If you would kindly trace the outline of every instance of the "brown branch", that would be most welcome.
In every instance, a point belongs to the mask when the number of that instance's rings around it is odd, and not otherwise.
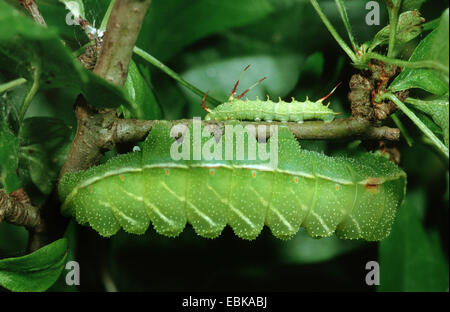
[[[99,56],[93,72],[116,85],[122,87],[127,77],[129,64],[132,56],[134,46],[141,28],[143,20],[150,4],[151,0],[117,0],[111,12]],[[115,129],[117,125],[117,119],[115,110],[106,110],[98,112],[88,106],[80,97],[76,102],[77,132],[66,161],[60,173],[60,177],[67,172],[82,170],[94,165],[100,158],[103,151],[113,148],[115,144]]]
[[[94,69],[94,73],[119,86],[123,86],[127,77],[129,64],[138,35],[144,18],[150,4],[151,0],[117,0],[113,8],[108,22],[99,57]],[[104,150],[112,149],[117,141],[116,136],[117,119],[115,110],[106,110],[98,112],[93,109],[81,97],[77,100],[75,112],[77,119],[77,131],[66,161],[60,173],[60,178],[64,173],[86,169],[98,162]]]
[[[22,188],[17,190],[8,195],[3,189],[0,189],[0,222],[5,221],[17,225],[24,226],[30,228],[38,229],[43,227],[43,223],[40,214],[39,208],[32,205],[28,197]]]
[[[60,176],[67,172],[85,170],[98,162],[104,152],[113,148],[117,143],[134,142],[143,140],[159,120],[147,120],[125,119],[118,118],[114,111],[97,112],[80,103],[76,109],[78,123],[77,132],[70,153],[62,170]],[[286,125],[297,139],[328,140],[348,138],[358,138],[366,140],[399,140],[399,129],[382,126],[378,127],[366,120],[349,118],[350,119],[337,119],[331,122],[315,121],[307,121],[303,123],[296,123],[292,122],[284,123],[274,122],[270,123],[264,122],[241,122],[242,125]],[[188,126],[192,123],[191,119],[171,120],[172,125],[183,124]],[[221,126],[232,123],[234,121],[201,121],[205,124],[215,124]]]
[[[35,22],[46,27],[47,26],[45,21],[39,10],[37,5],[34,0],[18,0],[21,5],[27,10]]]
[[[112,10],[96,65],[94,69],[94,73],[116,85],[122,87],[126,80],[129,64],[140,29],[151,0],[117,0]],[[97,163],[104,151],[113,148],[116,141],[116,132],[118,120],[115,110],[108,110],[98,111],[91,108],[81,95],[77,100],[75,111],[77,119],[77,132],[65,163],[59,174],[60,178],[64,173],[86,169]],[[61,236],[67,222],[55,208],[59,206],[59,202],[56,188],[42,208],[41,215],[46,221],[47,227],[45,231],[31,233],[29,243],[29,250],[33,251]]]
[[[117,0],[112,10],[107,26],[107,30],[104,37],[100,54],[96,65],[93,72],[116,85],[123,86],[127,77],[130,59],[145,16],[151,1],[152,0]]]
[[[98,112],[88,106],[85,102],[84,98],[80,96],[77,100],[75,111],[77,119],[77,131],[66,160],[60,172],[60,178],[64,173],[87,169],[96,163],[100,158],[104,151],[112,149],[115,144],[115,131],[117,120],[116,112],[112,110],[106,110],[103,112]]]
[[[259,125],[286,125],[295,137],[299,139],[312,140],[328,140],[348,138],[358,138],[366,140],[398,140],[400,134],[399,129],[382,126],[378,127],[367,120],[361,119],[349,118],[347,119],[337,119],[331,122],[315,121],[308,121],[301,123],[290,122],[286,123],[274,122],[254,122],[246,121],[240,122],[243,126],[251,124],[256,126]],[[119,119],[116,124],[115,143],[138,141],[144,139],[153,126],[159,121],[155,120],[147,120]],[[180,120],[174,120],[170,121],[173,125],[182,124],[188,126],[192,123],[192,119],[184,119]],[[232,121],[204,121],[203,119],[202,124],[215,124],[221,126],[232,123]]]

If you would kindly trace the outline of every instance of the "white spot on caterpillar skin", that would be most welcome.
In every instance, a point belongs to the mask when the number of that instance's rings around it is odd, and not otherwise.
[[[133,147],[132,151],[135,152],[140,152],[141,151],[140,147],[136,145],[136,146]]]

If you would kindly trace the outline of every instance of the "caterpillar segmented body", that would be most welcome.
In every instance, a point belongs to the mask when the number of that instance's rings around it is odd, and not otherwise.
[[[299,102],[294,99],[290,102],[286,102],[281,100],[274,102],[268,99],[265,102],[259,99],[253,100],[232,98],[232,99],[220,105],[213,109],[209,109],[209,113],[206,115],[205,120],[252,120],[259,121],[261,120],[271,122],[271,121],[292,122],[302,122],[305,120],[316,119],[328,122],[334,119],[336,113],[327,106],[323,105],[321,100],[314,102],[307,99],[303,102]]]
[[[255,100],[241,99],[248,91],[267,78],[265,77],[261,79],[238,96],[235,97],[236,90],[243,73],[249,68],[249,64],[242,72],[233,89],[229,97],[228,101],[219,105],[213,109],[204,106],[205,101],[208,91],[205,95],[202,101],[202,106],[207,113],[204,120],[236,120],[267,121],[296,122],[300,123],[305,120],[316,119],[328,122],[332,121],[337,113],[336,113],[328,107],[330,105],[322,105],[323,101],[326,99],[335,91],[339,84],[326,96],[314,102],[306,98],[305,102],[296,101],[293,97],[291,102],[282,101],[280,97],[278,102],[272,102],[268,96],[266,102],[257,98]]]
[[[184,136],[182,141],[190,147],[187,159],[174,160],[170,151],[177,139],[171,135],[171,123],[161,121],[155,125],[144,143],[142,150],[116,157],[104,164],[79,172],[64,175],[59,184],[59,193],[62,203],[62,214],[75,216],[79,223],[89,225],[104,236],[112,236],[121,228],[130,233],[143,234],[151,224],[158,233],[168,236],[175,236],[182,232],[188,221],[199,235],[209,238],[217,237],[228,224],[239,237],[250,240],[257,237],[266,224],[275,236],[284,239],[290,238],[303,226],[312,237],[324,237],[336,233],[340,238],[350,239],[381,240],[389,234],[397,209],[403,200],[406,186],[406,173],[383,157],[367,153],[358,158],[330,157],[321,154],[300,149],[297,141],[286,127],[279,126],[277,141],[278,163],[274,168],[264,161],[252,159],[247,151],[242,159],[226,160],[226,149],[221,149],[219,159],[194,159],[195,150],[193,137]],[[227,142],[235,146],[235,138],[225,135],[217,142],[215,137],[202,137],[202,146],[208,151],[211,142],[226,146]],[[255,143],[255,137],[247,132],[244,142]],[[266,144],[272,146],[273,135]]]

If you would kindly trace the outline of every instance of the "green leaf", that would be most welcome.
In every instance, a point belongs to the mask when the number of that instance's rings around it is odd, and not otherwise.
[[[150,87],[144,79],[134,61],[131,59],[127,79],[124,86],[124,91],[130,102],[130,108],[123,107],[123,111],[126,118],[134,118],[152,120],[161,119],[162,115],[161,110],[155,97]]]
[[[380,282],[379,291],[448,291],[449,283],[449,278],[448,263],[445,258],[439,241],[428,234],[421,222],[420,215],[420,211],[424,209],[420,203],[424,204],[426,200],[417,200],[417,194],[409,193],[404,204],[399,210],[390,235],[387,239],[381,242],[379,246],[380,266]],[[419,198],[425,196],[421,190]]]
[[[305,62],[301,69],[301,77],[306,76],[311,79],[318,79],[322,76],[324,68],[324,62],[325,62],[323,54],[320,52],[316,52],[308,56],[308,57]]]
[[[23,125],[20,130],[19,138],[20,144],[19,159],[20,173],[25,187],[32,183],[43,193],[47,195],[51,192],[56,181],[59,171],[65,160],[70,144],[71,129],[60,120],[55,118],[43,117],[32,117],[24,120]]]
[[[0,259],[8,257],[18,256],[24,255],[27,246],[28,236],[28,232],[25,227],[11,224],[10,223],[2,222],[0,225]]]
[[[422,28],[421,24],[426,20],[421,17],[419,11],[415,10],[411,11],[404,12],[399,16],[396,35],[396,45],[402,45],[415,38],[422,33]],[[376,34],[371,44],[370,49],[371,50],[377,46],[381,45],[385,45],[389,43],[390,25],[387,25]]]
[[[434,122],[443,130],[444,140],[447,147],[449,147],[449,95],[448,93],[442,96],[434,96],[424,100],[409,98],[405,102],[412,105],[417,109],[431,116]]]
[[[442,129],[427,115],[417,110],[413,110],[416,115],[425,125],[427,127],[442,141],[444,141],[444,137]]]
[[[449,10],[447,9],[442,15],[439,27],[433,31],[425,38],[419,44],[410,58],[410,61],[418,61],[427,60],[434,61],[448,67],[449,63]],[[412,88],[420,88],[433,94],[442,95],[449,91],[448,78],[445,74],[429,69],[413,69],[405,68],[395,79],[390,86],[390,90],[395,92]]]
[[[272,6],[268,0],[233,0],[221,1],[199,0],[186,1],[170,0],[158,1],[152,1],[149,11],[144,21],[138,41],[136,45],[140,47],[162,61],[167,60],[183,47],[197,40],[212,34],[234,27],[245,25],[262,18],[266,16],[273,11]]]
[[[78,243],[77,234],[77,224],[75,219],[71,219],[66,229],[64,236],[67,240],[67,254],[66,263],[72,261],[76,261],[76,252]],[[52,292],[74,292],[78,291],[78,285],[67,285],[66,278],[65,274],[61,274],[56,283],[52,285],[52,287],[47,291]]]
[[[40,85],[40,89],[65,88],[72,88],[82,93],[91,105],[98,107],[117,107],[127,102],[122,90],[84,68],[77,60],[73,58],[69,49],[63,45],[58,35],[56,28],[49,27],[45,28],[35,23],[30,19],[22,15],[4,2],[0,2],[0,37],[0,62],[5,69],[17,75],[32,81],[32,66],[40,66],[42,70]]]
[[[20,291],[24,292],[35,291],[44,291],[54,284],[63,270],[67,255],[67,239],[63,238],[43,247],[32,253],[21,257],[13,258],[8,258],[0,260],[0,285],[12,291]]]

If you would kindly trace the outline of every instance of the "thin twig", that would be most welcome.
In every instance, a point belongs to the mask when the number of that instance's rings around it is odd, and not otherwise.
[[[158,68],[172,78],[193,92],[201,97],[205,96],[205,92],[197,88],[185,80],[175,72],[160,61],[145,51],[135,46],[133,52],[135,53],[154,66]],[[218,104],[223,103],[207,94],[207,99],[209,103],[215,106],[220,105]]]
[[[439,26],[441,19],[440,17],[439,17],[423,24],[422,27],[423,27],[423,31],[426,31],[433,30]]]
[[[256,126],[261,125],[271,126],[269,125],[287,126],[294,136],[299,139],[310,140],[330,140],[348,138],[358,138],[368,140],[398,140],[400,134],[399,129],[386,127],[385,126],[379,127],[364,119],[349,118],[347,119],[337,119],[331,122],[315,121],[306,121],[302,123],[289,122],[285,123],[275,122],[263,122],[241,121],[241,126],[252,125]],[[159,120],[148,120],[120,119],[117,123],[115,139],[116,137],[116,143],[122,142],[137,141],[144,139],[147,134]],[[201,122],[207,126],[213,124],[222,127],[228,124],[235,124],[236,121],[217,121],[210,120]],[[194,121],[192,119],[170,120],[171,125],[182,124],[188,126]],[[266,130],[269,131],[269,126]]]
[[[21,5],[27,10],[32,17],[35,22],[46,27],[47,26],[45,21],[39,10],[37,5],[34,0],[18,0]]]
[[[3,189],[0,189],[0,222],[5,221],[17,225],[24,226],[30,228],[36,228],[42,226],[42,221],[40,215],[39,208],[32,205],[31,204],[23,189],[17,190],[8,195]]]
[[[310,0],[310,2],[329,31],[337,42],[348,56],[349,56],[353,63],[357,63],[359,61],[358,60],[355,54],[351,49],[340,36],[335,29],[323,12],[320,7],[316,0]]]
[[[89,41],[89,42],[85,44],[78,49],[72,52],[72,56],[74,57],[78,57],[84,53],[85,53],[86,49],[90,47],[95,45],[95,41]]]
[[[28,109],[31,103],[39,88],[40,83],[41,69],[41,65],[38,61],[32,65],[33,73],[33,80],[31,85],[28,91],[25,96],[19,111],[19,120],[21,121],[23,120]]]
[[[84,99],[80,96],[77,100],[76,104],[75,113],[77,120],[77,131],[68,155],[59,175],[61,177],[64,173],[69,172],[84,170],[97,163],[101,156],[103,151],[114,148],[115,137],[114,139],[117,118],[115,110],[106,110],[100,114],[88,106]]]
[[[449,67],[435,61],[430,60],[416,61],[408,61],[397,59],[392,58],[382,55],[375,53],[371,52],[365,54],[365,57],[371,59],[376,59],[385,62],[385,63],[394,65],[405,68],[420,69],[420,68],[437,70],[449,76]]]
[[[354,37],[349,19],[346,10],[345,5],[343,0],[335,0],[336,4],[338,8],[342,19],[345,26],[351,43],[354,50],[355,51],[359,50],[358,49],[358,44],[355,38]]]
[[[396,113],[395,113],[391,115],[390,116],[393,121],[403,135],[409,147],[412,147],[413,143],[413,140],[411,136],[401,121],[398,117]]]
[[[94,69],[94,73],[116,85],[122,87],[127,79],[129,65],[132,55],[134,46],[140,31],[144,17],[152,0],[121,0],[116,1],[110,15],[107,26],[107,30],[104,37],[101,51],[98,60]]]
[[[386,0],[387,6],[388,7],[389,19],[390,30],[389,39],[388,51],[387,56],[391,58],[395,56],[395,50],[394,52],[396,35],[397,30],[398,18],[399,9],[401,5],[401,0],[397,2],[398,1],[395,2],[399,5],[395,5],[392,0]]]
[[[15,87],[23,84],[27,82],[28,81],[24,78],[19,78],[2,84],[0,84],[0,94],[11,89]]]
[[[103,31],[106,30],[107,25],[109,20],[109,18],[111,14],[111,12],[115,4],[116,0],[111,0],[106,12],[102,20],[101,24],[99,28],[99,30]]]
[[[386,93],[374,99],[377,101],[381,101],[385,99],[388,99],[395,103],[416,125],[434,144],[446,157],[448,160],[449,156],[449,150],[442,141],[437,138],[434,134],[411,110],[392,93]]]

